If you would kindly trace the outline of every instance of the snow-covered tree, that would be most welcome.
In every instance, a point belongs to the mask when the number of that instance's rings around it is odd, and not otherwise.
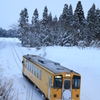
[[[63,12],[60,17],[59,19],[61,34],[61,39],[62,37],[61,42],[61,46],[70,45],[72,45],[73,36],[73,32],[72,31],[73,29],[72,28],[74,18],[73,20],[73,14],[72,7],[70,4],[69,8],[67,4],[65,4],[63,10]]]
[[[49,44],[48,43],[49,39],[48,35],[50,32],[48,24],[48,11],[47,6],[45,6],[43,14],[43,18],[41,22],[42,22],[41,27],[41,34],[40,35],[41,39],[40,37],[41,46],[48,46]]]
[[[0,26],[0,37],[9,37],[10,35],[10,33],[7,34],[7,32],[4,28],[3,30]],[[11,33],[12,33],[12,32],[11,31]]]
[[[18,20],[19,24],[19,28],[18,31],[19,37],[21,41],[23,46],[26,44],[28,44],[28,40],[29,42],[28,37],[29,37],[28,32],[28,12],[26,8],[23,8],[25,9],[21,11],[19,21]]]
[[[95,30],[95,38],[99,40],[100,42],[100,10],[98,8],[96,11],[96,18],[95,27],[96,25]]]
[[[84,16],[84,13],[83,8],[81,2],[82,1],[78,1],[74,14],[74,19],[73,26],[75,30],[74,38],[77,39],[75,41],[77,42],[81,40],[82,42],[85,38],[87,33],[86,31],[87,31],[85,27],[86,25],[86,20]]]
[[[69,23],[71,27],[73,24],[73,19],[74,21],[73,16],[73,12],[72,5],[70,3],[69,10]]]
[[[93,4],[91,8],[90,8],[88,12],[87,19],[89,31],[91,34],[90,33],[91,38],[89,39],[94,40],[95,36],[95,27],[96,17],[96,13],[95,4]]]
[[[48,16],[48,23],[51,28],[52,25],[52,16],[51,11]]]
[[[56,16],[55,16],[52,21],[52,32],[51,30],[52,34],[52,39],[51,37],[52,41],[52,45],[59,45],[60,43],[61,38],[60,38],[59,25],[58,21]]]
[[[84,20],[85,20],[83,8],[80,0],[77,4],[74,15],[78,15],[77,16],[79,20],[79,23],[82,24],[83,24]]]
[[[40,31],[39,18],[38,10],[36,8],[33,14],[32,21],[30,22],[32,22],[30,30],[31,32],[30,41],[30,45],[32,46],[36,46],[34,47],[40,46],[39,39],[39,37],[40,33],[39,35]]]

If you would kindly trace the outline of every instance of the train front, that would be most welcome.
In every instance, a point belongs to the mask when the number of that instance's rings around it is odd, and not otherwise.
[[[54,78],[53,82],[53,86],[51,90],[51,95],[52,93],[51,98],[50,100],[80,100],[80,90],[81,76],[79,74],[71,73],[64,73],[61,75],[55,75]]]
[[[62,100],[80,100],[80,75],[78,74],[64,74],[63,78],[62,82],[63,80],[62,93]]]

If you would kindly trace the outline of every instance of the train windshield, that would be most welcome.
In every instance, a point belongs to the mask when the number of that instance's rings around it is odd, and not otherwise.
[[[64,89],[70,89],[70,87],[71,81],[69,80],[64,80]]]
[[[58,89],[62,88],[62,76],[54,76],[54,88],[60,88]]]
[[[75,76],[74,74],[73,78],[73,82],[72,87],[74,89],[80,89],[80,76]]]

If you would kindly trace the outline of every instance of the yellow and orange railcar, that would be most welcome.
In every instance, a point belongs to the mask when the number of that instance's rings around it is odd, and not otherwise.
[[[24,55],[23,58],[22,71],[23,75],[28,77],[42,92],[44,97],[50,100],[80,100],[80,88],[81,78],[80,74],[77,73],[72,70],[71,70],[60,65],[59,63],[55,62],[52,61],[36,55],[32,55],[26,54],[28,55]]]

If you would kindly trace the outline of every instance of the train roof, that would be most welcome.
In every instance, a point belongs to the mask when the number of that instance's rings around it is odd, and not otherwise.
[[[28,54],[23,56],[24,57],[31,61],[41,65],[52,72],[56,74],[58,73],[65,72],[72,72],[77,73],[75,72],[74,71],[60,65],[60,63],[54,62],[50,60],[44,58],[37,55],[31,55]]]

